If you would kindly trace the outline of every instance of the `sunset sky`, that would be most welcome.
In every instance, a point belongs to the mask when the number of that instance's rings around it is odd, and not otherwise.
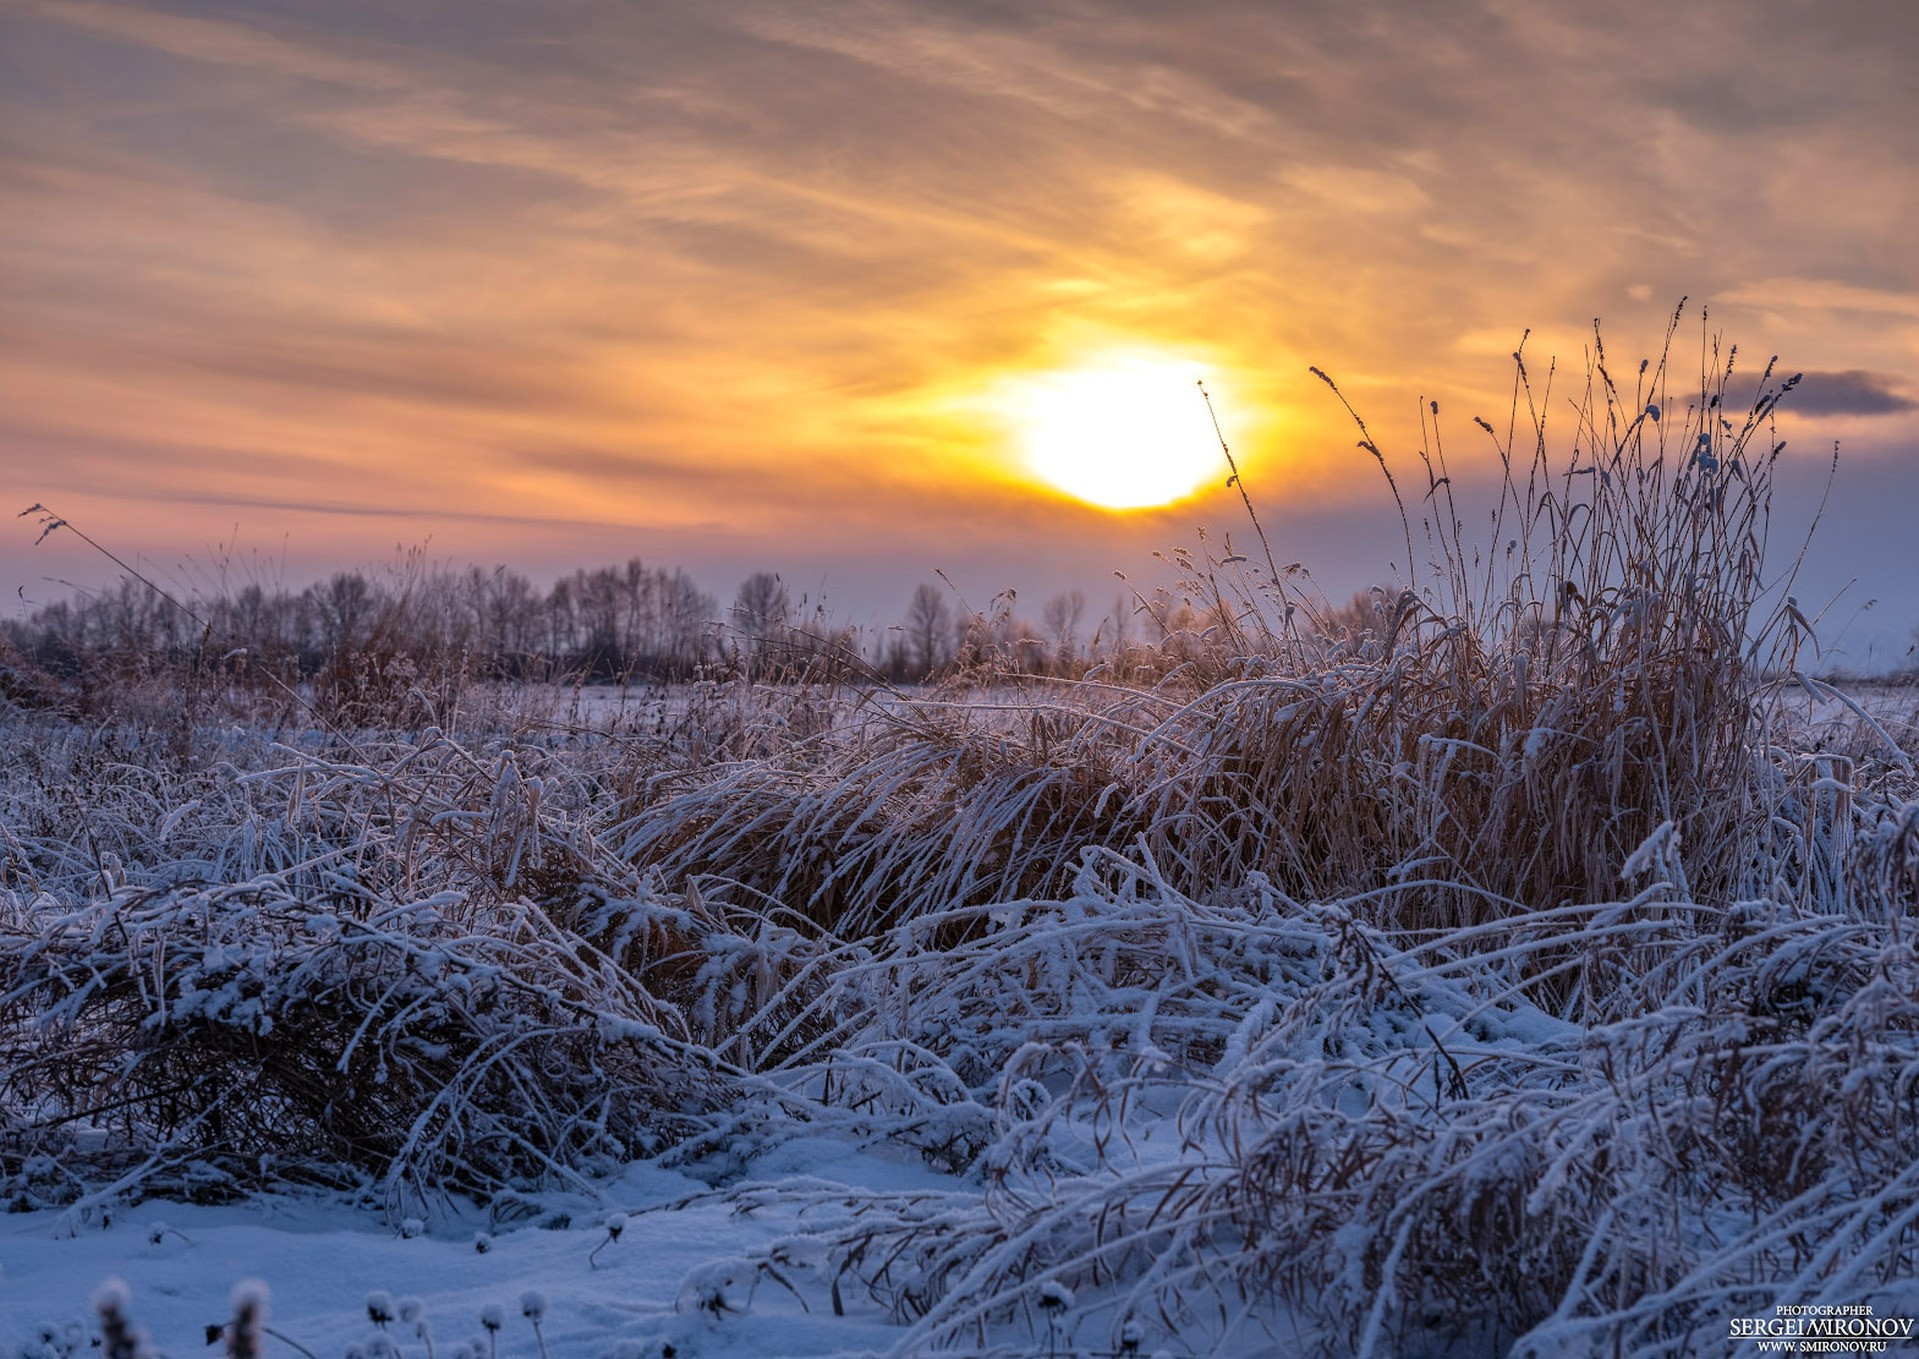
[[[1919,20],[1909,0],[1663,4],[680,3],[675,0],[276,0],[159,4],[0,0],[0,470],[17,509],[42,500],[118,550],[186,580],[221,557],[283,563],[290,583],[419,545],[448,562],[508,563],[535,576],[631,557],[687,568],[724,600],[747,572],[769,568],[858,621],[897,617],[916,583],[943,567],[976,603],[1009,586],[1029,602],[1076,583],[1103,609],[1118,582],[1205,525],[1237,532],[1244,512],[1210,462],[1211,430],[1190,379],[1204,374],[1278,553],[1308,563],[1332,594],[1390,578],[1399,528],[1379,477],[1310,364],[1332,373],[1394,456],[1412,464],[1421,399],[1439,400],[1449,448],[1467,469],[1488,454],[1471,417],[1507,413],[1515,344],[1580,371],[1595,315],[1622,367],[1655,350],[1678,297],[1692,297],[1681,348],[1696,374],[1700,302],[1755,374],[1770,354],[1809,375],[1786,420],[1788,514],[1806,514],[1836,438],[1842,470],[1804,594],[1817,602],[1859,577],[1827,626],[1880,599],[1841,639],[1861,663],[1904,650],[1919,610]],[[1036,426],[1082,409],[1097,440],[1105,395],[1168,381],[1167,456],[1205,480],[1199,495],[1143,512],[1090,507],[1044,484],[1027,441]],[[0,547],[11,608],[111,571],[18,519]],[[1091,398],[1047,407],[1062,384]]]

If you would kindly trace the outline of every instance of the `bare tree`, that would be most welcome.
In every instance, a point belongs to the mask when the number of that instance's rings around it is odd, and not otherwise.
[[[929,675],[951,660],[952,615],[944,594],[932,583],[923,583],[916,588],[907,614],[906,627],[908,638],[913,648],[916,666],[922,676]]]
[[[678,677],[690,675],[707,656],[713,637],[713,620],[717,610],[717,601],[702,591],[684,571],[674,570],[669,577],[664,571],[654,573],[663,601],[660,612],[662,638],[660,653],[664,656],[668,673]]]
[[[1134,601],[1125,594],[1121,594],[1116,597],[1110,616],[1111,626],[1108,635],[1108,648],[1113,659],[1123,665],[1133,642],[1133,623]]]
[[[376,605],[373,588],[363,575],[356,571],[335,573],[323,586],[313,587],[312,592],[321,624],[322,644],[330,651],[352,647],[359,639],[363,623],[369,622]]]
[[[1045,603],[1042,612],[1042,623],[1053,644],[1056,664],[1063,669],[1069,666],[1077,654],[1078,636],[1085,614],[1086,602],[1083,594],[1078,588],[1054,596]]]
[[[750,576],[740,585],[733,608],[734,621],[741,631],[749,637],[762,638],[776,633],[789,622],[791,607],[787,591],[776,574],[762,571]]]
[[[791,605],[787,591],[776,574],[762,571],[749,576],[739,587],[732,609],[732,622],[742,640],[741,650],[754,667],[763,667],[776,658],[783,648],[790,623]]]

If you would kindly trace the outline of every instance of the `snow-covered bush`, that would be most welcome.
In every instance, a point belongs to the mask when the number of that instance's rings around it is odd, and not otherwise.
[[[41,890],[0,891],[0,1014],[8,1055],[0,1086],[17,1179],[34,1153],[70,1149],[75,1125],[97,1126],[132,1176],[116,1192],[151,1178],[215,1194],[276,1177],[367,1185],[397,1214],[444,1187],[476,1192],[615,1163],[685,1132],[725,1077],[706,1051],[687,1043],[683,1016],[561,923],[563,912],[508,885],[557,887],[556,860],[578,854],[508,752],[489,771],[442,737],[387,753],[383,769],[297,758],[257,772],[225,771],[246,790],[240,825],[186,835],[176,814],[151,838],[124,826],[114,833],[129,855],[110,870],[49,860]],[[182,861],[136,860],[170,848]]]

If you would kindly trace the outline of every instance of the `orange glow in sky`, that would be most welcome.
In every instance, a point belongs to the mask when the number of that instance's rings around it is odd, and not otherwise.
[[[1440,402],[1456,479],[1497,465],[1472,417],[1505,427],[1515,344],[1578,373],[1598,315],[1620,369],[1656,347],[1675,300],[1688,293],[1759,368],[1769,353],[1808,373],[1788,435],[1810,455],[1845,438],[1867,511],[1919,496],[1919,154],[1918,24],[1889,8],[1712,0],[1677,13],[1653,0],[1589,7],[1480,3],[987,6],[928,0],[506,3],[502,0],[23,0],[0,10],[0,469],[20,506],[41,500],[128,555],[163,563],[236,541],[309,575],[424,543],[440,558],[552,572],[631,556],[691,569],[717,594],[762,569],[887,617],[936,566],[978,595],[1106,581],[1206,527],[1242,522],[1192,377],[1204,375],[1276,550],[1344,589],[1388,577],[1398,517],[1314,363],[1332,373],[1401,467],[1414,462],[1425,401]],[[85,568],[24,530],[0,545],[0,587],[30,604]],[[1860,525],[1837,538],[1860,545],[1899,536]]]

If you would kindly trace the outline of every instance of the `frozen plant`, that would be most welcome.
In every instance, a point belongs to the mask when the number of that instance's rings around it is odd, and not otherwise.
[[[1047,1280],[1040,1285],[1036,1300],[1046,1319],[1047,1331],[1048,1355],[1050,1359],[1056,1354],[1058,1325],[1062,1317],[1073,1305],[1075,1297],[1073,1290],[1057,1280]]]
[[[226,1353],[229,1359],[262,1359],[270,1291],[260,1280],[245,1280],[235,1286],[231,1296],[232,1319],[226,1328]]]
[[[81,1326],[74,1321],[62,1327],[43,1324],[35,1329],[33,1340],[21,1348],[22,1359],[74,1359],[89,1342]],[[150,1355],[150,1347],[143,1347],[141,1353]]]
[[[520,1296],[522,1314],[531,1324],[536,1336],[542,1359],[550,1359],[543,1331],[543,1321],[547,1313],[548,1303],[546,1295],[539,1290],[529,1289]]]
[[[504,1306],[496,1302],[490,1302],[483,1305],[479,1314],[479,1321],[486,1334],[488,1359],[497,1359],[499,1334],[505,1324],[506,1314]]]
[[[126,1284],[115,1277],[100,1285],[93,1298],[93,1306],[100,1323],[103,1359],[150,1359],[151,1347],[144,1333],[133,1326],[128,1314],[130,1295]]]
[[[605,1236],[589,1254],[589,1268],[597,1268],[596,1259],[600,1252],[608,1245],[618,1241],[628,1224],[628,1218],[625,1213],[616,1211],[608,1214],[604,1222]]]
[[[423,1303],[418,1297],[408,1296],[398,1300],[396,1309],[400,1320],[412,1326],[414,1334],[423,1344],[427,1359],[435,1359],[435,1346]]]
[[[697,1312],[715,1319],[731,1314],[744,1313],[749,1306],[758,1276],[758,1267],[752,1262],[722,1257],[708,1262],[691,1271],[684,1277],[675,1310]]]

